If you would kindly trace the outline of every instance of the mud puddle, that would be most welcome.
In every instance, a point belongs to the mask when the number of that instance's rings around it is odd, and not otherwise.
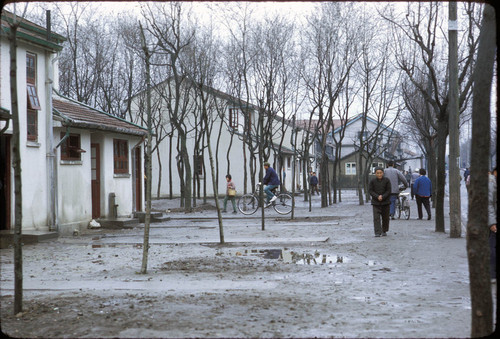
[[[259,257],[265,259],[272,259],[277,260],[285,264],[310,265],[333,265],[345,263],[349,263],[351,259],[345,256],[326,254],[317,251],[313,253],[301,252],[297,252],[284,248],[286,249],[252,249],[238,250],[227,252],[218,252],[217,255],[223,255],[247,257]]]

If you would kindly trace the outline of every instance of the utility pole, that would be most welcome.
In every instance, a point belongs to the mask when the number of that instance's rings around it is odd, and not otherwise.
[[[449,102],[448,106],[449,126],[449,183],[450,223],[450,238],[457,238],[461,237],[461,209],[460,188],[459,157],[460,148],[459,143],[459,103],[458,74],[457,37],[458,33],[457,10],[457,3],[453,1],[449,3],[449,22],[448,26],[449,30]]]

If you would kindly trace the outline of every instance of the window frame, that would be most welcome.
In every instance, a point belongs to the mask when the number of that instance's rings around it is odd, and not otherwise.
[[[32,141],[36,142],[38,139],[38,112],[41,108],[39,99],[37,93],[36,83],[37,73],[37,55],[30,52],[26,52],[26,77],[27,99],[26,124],[26,137],[28,141]]]
[[[346,162],[345,165],[345,175],[356,175],[357,173],[357,163],[355,162]]]
[[[61,161],[81,161],[81,153],[87,152],[81,148],[81,135],[76,133],[70,133],[66,139],[61,143],[61,147],[60,156]],[[61,131],[61,141],[65,137],[66,133]]]
[[[238,128],[239,122],[239,117],[238,110],[234,108],[229,108],[229,127],[236,129]]]
[[[381,162],[372,162],[371,170],[371,174],[375,174],[375,168],[379,167],[384,168],[384,164]]]
[[[114,174],[129,174],[129,158],[128,140],[122,139],[113,139],[113,160]]]

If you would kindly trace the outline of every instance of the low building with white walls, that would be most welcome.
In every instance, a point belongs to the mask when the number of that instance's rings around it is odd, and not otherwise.
[[[56,231],[60,234],[69,234],[87,227],[92,219],[131,215],[143,207],[144,187],[142,178],[143,158],[143,141],[148,132],[143,128],[57,94],[58,82],[57,54],[62,48],[65,37],[17,16],[2,10],[1,21],[2,32],[8,34],[10,21],[21,20],[16,39],[17,72],[16,83],[18,101],[19,135],[19,147],[21,162],[22,202],[22,231]],[[15,223],[15,195],[14,188],[12,99],[10,89],[10,46],[8,37],[2,33],[0,40],[0,150],[0,231],[12,231]],[[109,208],[110,195],[114,195],[115,207]]]

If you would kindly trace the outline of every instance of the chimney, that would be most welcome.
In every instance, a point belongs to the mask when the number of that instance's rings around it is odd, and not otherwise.
[[[46,10],[46,37],[47,41],[50,41],[51,39],[51,12],[50,10]]]

